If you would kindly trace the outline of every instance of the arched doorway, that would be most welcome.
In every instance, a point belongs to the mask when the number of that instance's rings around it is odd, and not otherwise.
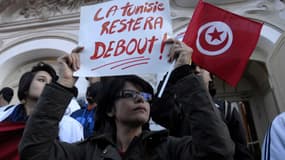
[[[59,34],[55,35],[42,35],[34,37],[28,37],[17,40],[9,44],[1,51],[0,58],[0,64],[1,72],[0,81],[1,87],[8,86],[13,88],[15,93],[13,98],[12,103],[17,103],[17,96],[18,81],[20,77],[23,73],[31,68],[31,66],[40,61],[44,61],[51,64],[57,69],[56,62],[57,57],[70,52],[77,44],[77,39],[72,35],[68,35]],[[77,85],[81,94],[85,95],[85,89],[87,85],[87,82]]]
[[[264,134],[270,121],[268,114],[276,114],[277,111],[272,108],[268,108],[267,106],[272,106],[276,105],[276,101],[271,88],[268,80],[269,78],[267,70],[265,64],[259,61],[251,60],[248,64],[243,76],[236,88],[231,87],[223,81],[217,78],[215,80],[215,85],[217,89],[217,98],[224,99],[232,102],[236,102],[240,104],[240,114],[243,119],[244,125],[247,132],[248,144],[256,159],[260,159],[260,149],[262,145],[263,141]]]

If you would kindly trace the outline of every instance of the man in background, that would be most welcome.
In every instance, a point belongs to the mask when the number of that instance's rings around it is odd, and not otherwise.
[[[80,122],[84,129],[84,137],[85,139],[93,135],[94,133],[95,115],[97,104],[97,100],[100,93],[99,93],[102,86],[101,82],[99,81],[96,82],[92,84],[92,82],[89,87],[87,89],[86,95],[86,99],[88,103],[83,108],[76,111],[71,114],[71,116],[79,122]]]

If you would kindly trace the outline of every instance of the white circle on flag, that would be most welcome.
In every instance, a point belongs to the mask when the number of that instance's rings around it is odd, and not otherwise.
[[[199,51],[203,54],[211,56],[219,55],[222,54],[230,48],[232,44],[233,40],[233,34],[231,29],[226,23],[219,21],[215,21],[204,24],[200,27],[198,31],[198,35],[196,41],[196,46]]]

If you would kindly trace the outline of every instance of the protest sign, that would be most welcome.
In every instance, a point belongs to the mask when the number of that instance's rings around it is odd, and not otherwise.
[[[158,0],[154,1],[150,0],[142,0],[138,1],[130,0],[122,0],[118,1],[111,1],[90,6],[85,6],[81,8],[80,23],[79,44],[85,48],[80,56],[81,62],[81,66],[79,71],[74,74],[77,76],[104,76],[130,74],[153,73],[158,73],[167,72],[170,65],[167,61],[168,60],[167,55],[169,52],[169,47],[164,42],[170,34],[172,36],[169,2],[165,0]]]

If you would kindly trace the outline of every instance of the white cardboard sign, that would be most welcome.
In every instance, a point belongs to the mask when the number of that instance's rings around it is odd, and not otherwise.
[[[165,0],[116,0],[103,3],[81,7],[80,23],[79,44],[85,48],[81,54],[80,53],[81,65],[80,70],[75,73],[76,76],[106,76],[132,74],[151,73],[163,73],[167,72],[170,66],[167,55],[169,52],[169,46],[163,42],[172,34],[172,29],[170,15],[169,1]]]

